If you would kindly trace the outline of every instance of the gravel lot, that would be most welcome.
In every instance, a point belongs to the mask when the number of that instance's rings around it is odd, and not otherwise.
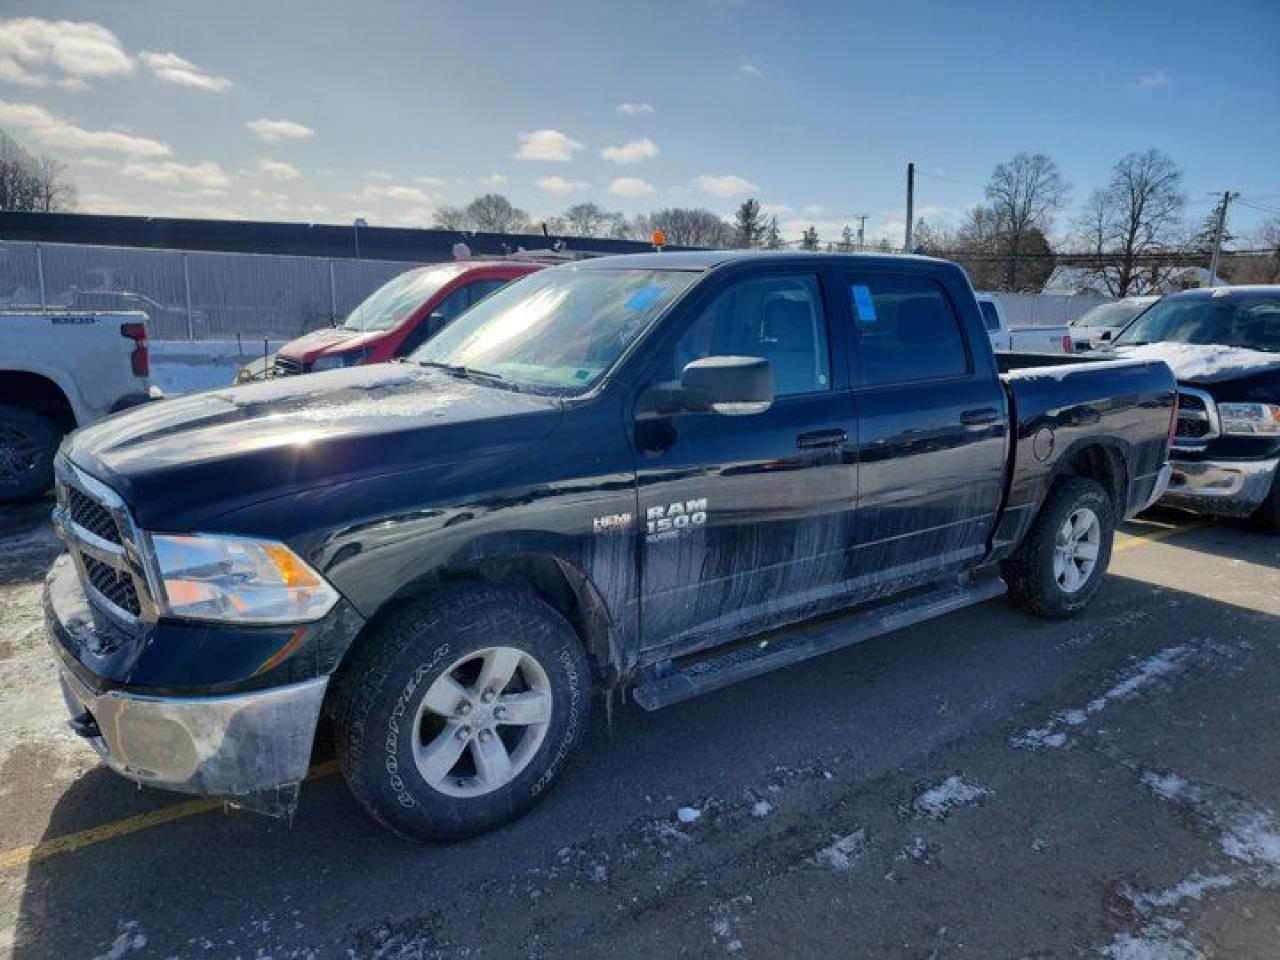
[[[615,709],[610,730],[600,709],[582,755],[547,802],[523,821],[495,835],[448,847],[412,846],[390,837],[363,816],[328,763],[322,762],[291,825],[137,788],[97,766],[90,750],[67,731],[40,622],[40,579],[57,550],[44,504],[0,512],[0,957],[258,957],[757,956],[1229,958],[1280,957],[1280,537],[1165,514],[1126,525],[1108,580],[1088,613],[1072,623],[1036,621],[997,601],[652,714],[627,706]]]

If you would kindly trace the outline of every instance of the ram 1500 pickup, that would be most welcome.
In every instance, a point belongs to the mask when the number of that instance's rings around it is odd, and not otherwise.
[[[139,312],[99,313],[58,310],[37,310],[28,312],[0,312],[0,501],[35,499],[45,494],[53,483],[53,463],[62,437],[76,428],[88,425],[112,413],[150,400],[150,361],[145,314]]]
[[[610,257],[541,271],[487,297],[405,360],[212,391],[145,407],[74,434],[61,449],[56,522],[68,548],[47,579],[47,620],[74,725],[125,777],[269,811],[292,809],[320,720],[329,724],[348,786],[373,817],[402,835],[447,840],[490,829],[530,809],[562,772],[585,732],[593,690],[628,688],[649,710],[1005,593],[1038,615],[1070,617],[1100,588],[1116,523],[1162,494],[1176,385],[1165,363],[995,356],[967,276],[954,263],[911,257],[706,252]]]
[[[1211,515],[1250,519],[1265,530],[1280,533],[1280,286],[1220,287],[1186,291],[1163,298],[1131,323],[1114,341],[1117,356],[1165,361],[1179,380],[1179,414],[1173,445],[1172,477],[1164,504]]]

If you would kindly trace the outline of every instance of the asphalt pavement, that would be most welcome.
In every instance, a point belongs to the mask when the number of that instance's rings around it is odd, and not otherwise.
[[[616,702],[610,719],[598,702],[585,748],[551,795],[527,818],[495,834],[452,846],[417,846],[391,837],[365,817],[322,756],[291,824],[136,787],[99,766],[87,747],[67,731],[40,622],[39,583],[56,551],[44,505],[0,511],[0,958],[303,957],[905,957],[1280,958],[1280,538],[1167,513],[1125,525],[1107,582],[1086,614],[1068,623],[1040,621],[998,600],[653,713]]]

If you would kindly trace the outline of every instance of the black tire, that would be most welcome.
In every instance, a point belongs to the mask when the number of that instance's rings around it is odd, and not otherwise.
[[[18,501],[38,498],[48,490],[53,481],[53,463],[61,438],[59,428],[46,417],[26,407],[0,403],[0,501]]]
[[[1278,472],[1267,499],[1248,518],[1252,525],[1265,532],[1280,534],[1280,472]]]
[[[334,710],[336,751],[346,780],[354,796],[375,820],[402,836],[419,840],[452,841],[480,834],[519,818],[541,800],[581,743],[589,716],[591,697],[590,667],[576,632],[560,614],[535,596],[482,584],[458,584],[395,611],[372,630],[342,669]],[[414,760],[414,742],[429,743],[450,731],[447,721],[428,711],[420,725],[415,721],[431,686],[466,656],[497,645],[513,648],[532,658],[543,673],[551,698],[550,716],[541,740],[517,774],[503,786],[478,796],[450,796],[428,782]],[[523,737],[526,727],[494,728],[490,736]],[[459,762],[480,772],[470,742]],[[444,789],[465,779],[445,776]]]
[[[1067,477],[1058,481],[1050,491],[1022,544],[1002,565],[1002,572],[1009,586],[1010,598],[1020,607],[1039,616],[1052,619],[1065,619],[1076,615],[1087,605],[1100,586],[1109,563],[1114,538],[1115,516],[1111,499],[1100,484],[1087,478]],[[1100,532],[1096,562],[1081,586],[1072,591],[1065,590],[1054,570],[1055,545],[1058,532],[1070,517],[1082,509],[1091,510],[1098,520]]]

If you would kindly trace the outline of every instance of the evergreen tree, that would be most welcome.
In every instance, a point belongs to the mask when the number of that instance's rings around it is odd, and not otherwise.
[[[764,238],[764,247],[768,250],[778,250],[783,249],[783,241],[778,224],[777,217],[773,215],[770,219]]]
[[[759,202],[751,197],[740,205],[734,216],[735,245],[743,249],[755,248],[761,245],[769,226],[764,219]]]
[[[801,238],[800,249],[808,251],[816,251],[820,249],[820,240],[815,226],[812,225],[804,231]]]

